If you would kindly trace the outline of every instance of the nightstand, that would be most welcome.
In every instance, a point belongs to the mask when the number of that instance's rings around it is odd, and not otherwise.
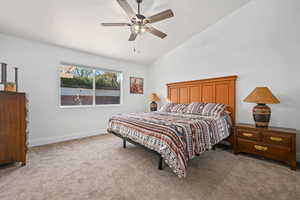
[[[289,164],[292,170],[296,170],[297,163],[296,160],[296,129],[280,128],[273,127],[265,128],[256,128],[255,125],[247,124],[236,124],[234,129],[234,153],[237,154],[243,152],[257,155],[276,160],[283,161],[288,164]]]

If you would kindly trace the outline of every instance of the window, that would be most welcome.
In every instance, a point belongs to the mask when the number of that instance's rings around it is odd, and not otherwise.
[[[107,105],[116,105],[121,104],[121,92],[122,74],[123,73],[109,70],[92,68],[80,66],[72,65],[64,65],[59,67],[60,87],[60,106],[84,106]]]
[[[111,72],[103,70],[97,70],[99,69],[95,70],[95,89],[96,87],[95,97],[96,105],[107,104],[120,104],[120,98],[121,92],[120,94],[121,78],[121,74],[116,72]]]

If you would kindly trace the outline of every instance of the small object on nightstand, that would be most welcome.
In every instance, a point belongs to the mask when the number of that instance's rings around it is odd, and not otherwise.
[[[157,111],[157,103],[155,102],[160,101],[160,98],[155,94],[157,93],[152,93],[151,95],[150,93],[149,100],[151,102],[150,106],[150,110],[153,111]]]
[[[258,155],[268,158],[276,160],[283,161],[290,165],[292,170],[296,170],[297,165],[296,158],[296,129],[270,127],[268,128],[258,128],[253,125],[249,124],[238,124],[235,126],[234,137],[234,150],[235,154],[242,152],[247,153]]]
[[[267,128],[270,120],[271,114],[271,109],[265,104],[276,104],[280,103],[279,101],[272,93],[267,87],[257,87],[249,94],[244,100],[244,102],[254,103],[258,103],[257,104],[253,109],[253,115],[256,127],[261,128]]]

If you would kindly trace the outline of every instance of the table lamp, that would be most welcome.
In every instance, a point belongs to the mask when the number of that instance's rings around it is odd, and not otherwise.
[[[150,110],[153,111],[157,111],[157,103],[155,102],[160,101],[160,99],[157,95],[156,93],[153,93],[149,95],[149,101],[151,102],[150,106]]]
[[[272,93],[267,87],[256,87],[244,100],[244,102],[252,103],[256,103],[257,104],[253,109],[253,115],[256,127],[261,128],[266,128],[268,127],[271,115],[271,109],[265,104],[279,104],[280,102]]]

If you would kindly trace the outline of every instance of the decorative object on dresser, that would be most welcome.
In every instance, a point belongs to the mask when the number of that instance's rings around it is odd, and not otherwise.
[[[157,95],[156,93],[152,93],[151,95],[150,93],[149,100],[151,102],[150,106],[150,110],[153,111],[157,111],[157,103],[155,102],[160,101],[160,99]]]
[[[3,91],[5,89],[5,85],[7,81],[7,64],[5,63],[0,63],[1,67],[1,78],[0,87],[0,91]]]
[[[253,109],[253,115],[256,127],[264,128],[268,127],[271,115],[271,109],[265,104],[277,104],[281,102],[272,94],[272,92],[266,87],[256,87],[244,100],[244,102],[253,103],[257,103],[257,104]]]
[[[15,82],[7,82],[7,64],[5,63],[0,63],[1,67],[1,78],[0,87],[0,91],[6,91],[17,92],[18,90],[18,68],[14,68],[15,72],[14,74],[15,76]]]
[[[249,124],[237,124],[235,127],[235,141],[234,150],[235,154],[242,152],[258,155],[276,160],[283,161],[290,165],[292,170],[296,170],[296,164],[297,166],[296,157],[296,129],[270,127],[268,128],[258,128],[253,125]]]
[[[4,90],[8,92],[16,92],[16,84],[14,83],[6,83],[5,86]]]
[[[7,80],[7,64],[5,63],[1,63],[1,83],[5,84]]]
[[[27,135],[26,132],[26,100],[25,93],[7,92],[0,91],[0,164],[4,164],[7,163],[20,161],[24,166],[26,163],[26,153],[27,149],[26,140]]]

